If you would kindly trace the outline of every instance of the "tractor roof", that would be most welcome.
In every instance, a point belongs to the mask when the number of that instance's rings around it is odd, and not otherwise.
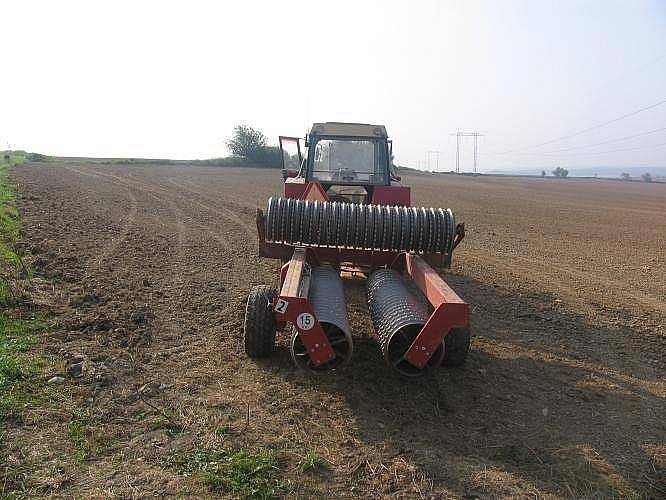
[[[381,125],[377,125],[356,123],[329,122],[323,123],[314,123],[310,133],[313,135],[338,136],[363,137],[373,137],[388,138],[385,126]]]

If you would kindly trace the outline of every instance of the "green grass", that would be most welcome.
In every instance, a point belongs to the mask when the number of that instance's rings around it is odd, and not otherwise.
[[[32,311],[27,312],[18,310],[12,283],[21,272],[25,278],[31,274],[24,266],[21,258],[14,248],[20,237],[20,218],[15,202],[14,188],[9,175],[10,166],[27,161],[32,154],[23,152],[0,152],[0,421],[6,419],[18,401],[25,400],[28,396],[26,390],[30,385],[29,380],[37,378],[42,361],[27,352],[35,340],[35,335],[47,327],[46,321]],[[5,154],[10,154],[10,162],[5,161]]]
[[[164,465],[175,468],[177,472],[183,475],[194,476],[201,480],[213,491],[231,493],[243,498],[268,499],[287,494],[286,484],[281,478],[279,464],[274,452],[266,450],[252,451],[241,449],[233,450],[214,448],[198,449],[182,454],[169,456],[163,461]]]
[[[93,417],[88,409],[82,407],[69,404],[69,410],[71,418],[68,424],[68,435],[69,439],[76,449],[75,461],[79,463],[83,462],[91,458],[104,454],[113,447],[113,439],[108,433],[103,430],[100,420]]]
[[[325,460],[313,452],[308,452],[298,463],[298,467],[304,472],[309,471],[313,471],[319,469],[326,468],[327,464]]]
[[[28,398],[30,385],[35,379],[40,380],[42,360],[31,355],[26,352],[34,342],[34,334],[48,327],[47,323],[40,319],[29,320],[12,318],[3,312],[0,315],[0,422],[10,415],[15,404]]]

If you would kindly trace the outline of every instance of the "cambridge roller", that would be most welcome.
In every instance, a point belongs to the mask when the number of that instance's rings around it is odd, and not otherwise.
[[[268,204],[266,219],[268,241],[273,242],[314,246],[343,247],[353,249],[372,249],[392,251],[409,251],[438,254],[450,253],[454,242],[455,220],[453,212],[449,209],[348,203],[342,202],[327,202],[271,197]]]
[[[367,299],[370,322],[362,321],[364,308],[354,307],[355,325],[372,324],[376,334],[380,355],[390,367],[407,376],[415,376],[435,367],[459,365],[464,361],[470,346],[469,306],[449,287],[435,269],[450,266],[453,252],[465,236],[464,225],[456,222],[452,209],[411,206],[411,190],[402,184],[392,165],[392,145],[383,126],[329,122],[314,124],[305,141],[306,156],[300,138],[279,137],[283,162],[284,194],[269,198],[266,213],[257,208],[256,221],[259,239],[259,256],[282,260],[278,287],[255,286],[249,294],[244,325],[245,352],[252,358],[269,356],[274,349],[277,332],[289,328],[291,333],[290,351],[293,362],[302,369],[342,368],[353,355],[353,336],[347,313],[345,286],[348,276],[355,276],[353,297],[358,297],[358,276],[367,277]]]

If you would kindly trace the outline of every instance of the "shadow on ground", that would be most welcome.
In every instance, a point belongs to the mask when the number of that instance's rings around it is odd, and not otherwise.
[[[291,360],[285,348],[263,366],[297,386],[307,380],[317,390],[343,396],[355,414],[359,439],[384,451],[379,458],[356,470],[357,482],[383,466],[388,472],[397,457],[414,465],[437,487],[463,495],[520,494],[531,491],[569,496],[666,496],[666,473],[655,458],[655,449],[663,445],[666,427],[663,421],[666,406],[658,388],[658,367],[633,366],[637,358],[615,350],[611,346],[632,345],[636,339],[626,337],[654,334],[592,325],[583,318],[559,307],[557,301],[550,295],[516,296],[464,276],[450,275],[449,280],[473,306],[473,347],[463,368],[435,370],[417,379],[404,378],[383,363],[368,320],[355,327],[355,354],[351,364],[332,373],[307,374],[283,368]],[[346,283],[350,304],[363,304],[364,286],[362,280],[351,280]]]

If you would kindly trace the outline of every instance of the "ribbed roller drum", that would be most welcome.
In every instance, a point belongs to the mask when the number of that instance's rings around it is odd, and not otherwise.
[[[454,214],[450,209],[415,207],[403,207],[367,204],[355,204],[340,202],[325,202],[271,197],[268,204],[267,215],[267,240],[280,243],[395,251],[410,251],[430,253],[451,253],[455,226]]]
[[[312,267],[310,278],[310,284],[308,300],[337,357],[325,366],[327,368],[339,365],[350,359],[353,349],[352,337],[347,315],[343,284],[338,270],[328,266]],[[292,336],[291,351],[292,358],[297,365],[302,368],[313,368],[308,352],[296,331]]]
[[[380,269],[370,275],[367,285],[368,304],[373,325],[378,336],[382,354],[385,361],[406,375],[413,376],[423,373],[424,369],[420,369],[410,364],[404,357],[406,352],[426,322],[428,317],[423,307],[407,288],[401,276],[395,271],[388,269]],[[442,344],[430,359],[426,367],[439,366],[443,360],[444,352],[444,344]]]

